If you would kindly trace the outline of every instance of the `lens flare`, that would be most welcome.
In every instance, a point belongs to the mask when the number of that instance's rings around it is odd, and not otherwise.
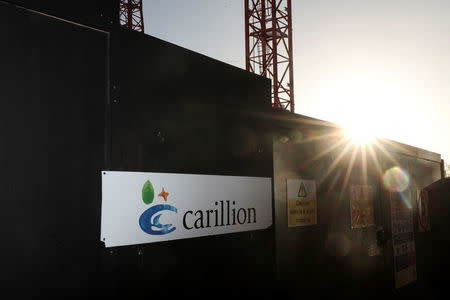
[[[383,180],[384,184],[389,190],[397,192],[402,192],[408,188],[409,186],[410,181],[410,177],[408,173],[404,170],[397,166],[394,167],[386,171],[383,176]]]
[[[349,238],[344,234],[340,233],[333,233],[329,235],[326,241],[326,248],[329,254],[333,256],[346,256],[349,254],[351,247],[351,242]]]
[[[281,136],[279,139],[280,142],[284,144],[285,143],[289,142],[289,137],[285,136]]]
[[[354,127],[348,128],[345,129],[345,136],[349,139],[356,145],[360,145],[364,146],[369,144],[373,142],[376,138],[375,134],[370,129],[363,126],[359,127],[355,126]]]
[[[310,140],[314,139],[317,135],[316,131],[312,130],[307,130],[306,133],[306,137],[309,141]]]
[[[405,194],[405,193],[400,193],[401,200],[402,200],[404,204],[408,209],[412,209],[412,207],[411,202],[409,197],[407,196],[410,196]]]

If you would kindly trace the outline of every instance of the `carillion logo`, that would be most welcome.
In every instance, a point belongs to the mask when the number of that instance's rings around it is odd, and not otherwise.
[[[256,223],[256,208],[241,208],[235,207],[236,202],[228,200],[213,201],[214,205],[212,209],[200,210],[194,210],[186,209],[182,219],[182,226],[187,230],[239,225]],[[150,207],[142,213],[139,219],[140,228],[146,233],[152,235],[163,235],[168,234],[176,230],[176,227],[171,224],[161,224],[160,220],[163,211],[170,211],[173,213],[178,213],[178,209],[172,205],[166,204],[158,204]],[[142,189],[142,199],[144,203],[148,205],[152,203],[155,197],[154,187],[148,179]],[[163,187],[161,192],[157,196],[162,198],[167,202],[169,194]]]
[[[148,234],[153,235],[164,235],[174,231],[177,228],[170,224],[160,224],[160,218],[163,214],[158,212],[167,211],[171,211],[177,213],[177,208],[171,205],[165,204],[159,204],[150,207],[142,213],[139,219],[139,224],[142,230]],[[147,180],[144,185],[142,191],[142,199],[145,204],[151,204],[154,199],[154,189],[151,182]],[[165,191],[163,186],[161,193],[157,195],[163,198],[166,202],[168,197],[169,193]]]

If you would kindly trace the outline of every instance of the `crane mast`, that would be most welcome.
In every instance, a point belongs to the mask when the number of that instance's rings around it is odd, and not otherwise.
[[[120,24],[136,31],[144,32],[144,22],[143,17],[142,0],[120,0]]]
[[[245,32],[246,70],[263,76],[272,79],[272,103],[273,107],[278,109],[294,111],[294,95],[293,70],[291,0],[245,0]]]
[[[278,109],[287,110],[294,112],[294,90],[292,32],[291,0],[244,0],[245,6],[245,44],[246,70],[266,77],[272,79],[272,85],[271,90],[273,107]],[[120,0],[120,20],[121,24],[129,28],[137,31],[144,32],[144,28],[142,4],[142,0]]]

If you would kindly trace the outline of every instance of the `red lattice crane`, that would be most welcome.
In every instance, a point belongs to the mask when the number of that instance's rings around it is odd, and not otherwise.
[[[129,28],[140,32],[144,32],[144,22],[143,17],[142,0],[120,0],[120,24]]]
[[[292,33],[291,0],[245,0],[246,66],[247,70],[266,77],[272,79],[272,101],[273,107],[294,112],[294,93],[293,70]]]

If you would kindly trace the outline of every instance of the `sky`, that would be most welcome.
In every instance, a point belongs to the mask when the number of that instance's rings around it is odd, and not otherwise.
[[[450,53],[450,0],[292,0],[295,112],[304,115],[336,123],[348,127],[362,127],[372,130],[374,134],[441,154],[446,162],[450,162]],[[244,0],[143,0],[145,33],[238,67],[245,69]]]

